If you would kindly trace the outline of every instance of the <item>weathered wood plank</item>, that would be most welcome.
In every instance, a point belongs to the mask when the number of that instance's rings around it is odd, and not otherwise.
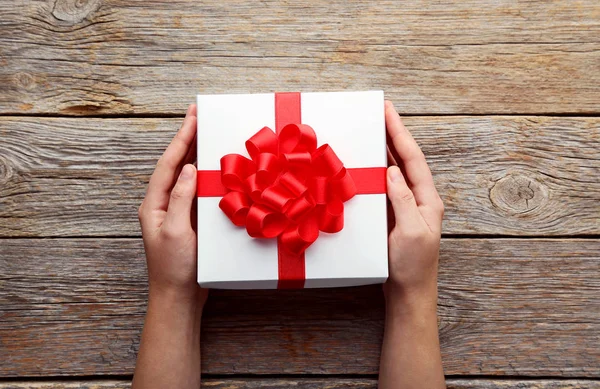
[[[373,389],[377,388],[377,380],[365,378],[313,378],[303,379],[293,378],[213,379],[209,378],[202,381],[202,388],[227,389],[255,389],[259,388],[282,389],[294,388],[301,389],[313,389],[322,388],[335,389],[340,388]],[[494,380],[472,379],[450,379],[446,381],[448,389],[580,389],[600,389],[600,381],[580,380]],[[129,389],[132,382],[123,380],[98,380],[88,381],[62,381],[42,382],[38,381],[8,382],[0,383],[0,389]]]
[[[311,0],[297,7],[284,2],[225,1],[181,1],[159,2],[87,1],[58,0],[54,2],[30,1],[15,7],[11,1],[0,1],[0,113],[84,115],[95,114],[170,114],[182,112],[197,92],[212,93],[285,90],[383,89],[406,113],[600,113],[600,42],[600,6],[596,0],[585,0],[567,4],[559,1],[502,2],[470,0],[451,4],[422,1],[407,2],[381,1],[375,6],[359,2]]]
[[[520,239],[444,239],[441,251],[439,314],[440,332],[445,370],[448,375],[499,375],[587,377],[600,377],[600,279],[600,240]],[[140,239],[2,239],[0,250],[0,376],[132,374],[145,308],[146,291],[143,247]],[[217,374],[376,374],[383,326],[383,300],[380,285],[370,287],[297,291],[211,291],[203,323],[203,372]]]
[[[523,380],[521,379],[507,380],[457,379],[447,380],[447,388],[450,389],[596,389],[600,388],[600,381],[578,380]]]
[[[430,163],[438,189],[446,205],[445,234],[563,235],[600,234],[600,118],[512,117],[407,117],[405,121],[421,145]],[[57,236],[139,236],[137,208],[144,196],[146,184],[157,160],[180,124],[181,119],[90,119],[1,117],[0,126],[0,237]]]

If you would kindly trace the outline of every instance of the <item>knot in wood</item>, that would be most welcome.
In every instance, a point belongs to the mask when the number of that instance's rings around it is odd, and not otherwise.
[[[548,190],[542,183],[532,178],[522,174],[509,174],[496,182],[490,191],[490,199],[495,206],[511,214],[520,214],[532,211],[544,204],[548,197]]]
[[[74,24],[79,23],[86,19],[91,14],[98,9],[100,2],[99,0],[55,0],[54,6],[51,14],[58,20],[68,22]]]
[[[30,74],[21,72],[15,74],[14,77],[15,84],[19,87],[26,90],[31,90],[35,88],[36,84],[35,78]]]
[[[4,186],[10,179],[12,175],[13,174],[12,169],[8,163],[9,162],[0,156],[0,187]]]

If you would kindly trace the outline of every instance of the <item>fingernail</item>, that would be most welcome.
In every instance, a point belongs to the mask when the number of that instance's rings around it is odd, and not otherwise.
[[[389,168],[388,171],[389,178],[391,182],[396,182],[400,181],[401,177],[401,173],[400,169],[396,166],[393,166]]]
[[[395,106],[394,105],[391,101],[387,100],[386,101],[386,108],[394,112],[396,112]]]
[[[180,174],[179,179],[183,180],[187,180],[193,177],[194,171],[195,170],[193,166],[188,164],[184,166]]]

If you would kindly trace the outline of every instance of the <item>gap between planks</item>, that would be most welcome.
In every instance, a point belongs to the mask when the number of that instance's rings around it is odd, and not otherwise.
[[[307,389],[326,388],[335,389],[339,388],[372,389],[377,388],[377,378],[335,377],[311,378],[306,377],[294,378],[290,377],[272,378],[253,377],[249,378],[234,376],[222,379],[203,377],[202,388],[227,389],[288,388]],[[532,379],[523,380],[519,378],[502,379],[447,378],[446,382],[448,389],[576,389],[600,389],[600,381],[595,380],[563,379]],[[0,389],[74,389],[79,388],[84,389],[130,389],[131,379],[117,379],[112,376],[98,379],[85,379],[79,378],[74,380],[66,379],[54,380],[47,378],[33,381],[29,380],[12,380],[0,381]]]

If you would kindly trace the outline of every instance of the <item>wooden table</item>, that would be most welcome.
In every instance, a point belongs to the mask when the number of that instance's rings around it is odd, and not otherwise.
[[[146,269],[136,212],[156,161],[178,127],[196,93],[383,89],[396,105],[427,156],[446,209],[440,268],[439,324],[445,370],[450,388],[600,388],[600,51],[600,4],[597,0],[563,1],[380,1],[308,0],[303,2],[222,0],[134,1],[69,0],[23,1],[0,0],[0,378],[0,388],[126,388],[131,380],[146,304]],[[384,312],[380,286],[334,290],[214,292],[210,296],[203,324],[202,367],[206,387],[223,388],[295,387],[300,388],[375,388]]]

